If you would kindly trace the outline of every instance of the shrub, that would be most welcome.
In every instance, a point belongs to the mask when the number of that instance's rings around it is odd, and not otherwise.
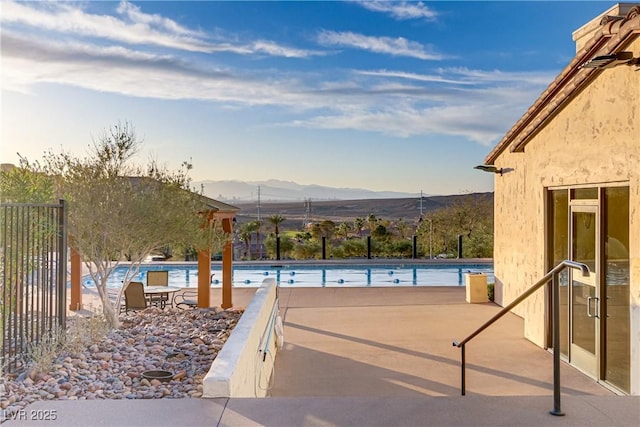
[[[53,368],[53,364],[65,342],[65,332],[59,328],[48,333],[44,334],[38,342],[29,345],[28,356],[31,363],[31,368],[39,372],[46,373],[50,372]]]
[[[55,360],[61,352],[67,351],[73,353],[81,352],[86,347],[99,341],[104,338],[110,329],[110,327],[103,314],[92,314],[89,316],[75,316],[68,319],[68,325],[66,331],[60,328],[56,329],[50,333],[43,335],[40,341],[29,346],[27,357],[33,371],[45,373],[50,372],[53,368]]]
[[[79,352],[86,347],[97,342],[107,335],[110,329],[109,325],[104,316],[95,312],[88,316],[75,316],[68,319],[68,324],[65,341],[65,349],[73,353]],[[90,308],[92,312],[94,311]]]
[[[344,258],[349,258],[366,256],[366,246],[365,242],[361,239],[350,239],[343,241],[340,247]]]
[[[297,259],[310,259],[315,258],[319,256],[321,251],[321,247],[320,244],[314,241],[308,241],[310,242],[299,243],[295,248],[294,252]]]
[[[393,241],[389,242],[387,252],[388,250],[389,255],[397,257],[411,257],[413,250],[413,243],[408,240],[400,240],[398,241]]]

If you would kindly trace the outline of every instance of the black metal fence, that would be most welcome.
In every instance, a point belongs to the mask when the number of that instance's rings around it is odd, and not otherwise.
[[[1,342],[0,367],[10,373],[22,367],[23,359],[31,344],[37,344],[46,335],[66,326],[66,280],[67,270],[66,211],[64,199],[57,204],[0,204],[0,327],[2,331]]]

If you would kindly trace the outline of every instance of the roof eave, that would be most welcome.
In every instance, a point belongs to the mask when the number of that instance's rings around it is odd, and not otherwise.
[[[624,19],[612,19],[606,16],[603,20],[603,26],[592,39],[574,58],[563,70],[485,158],[485,164],[494,164],[495,160],[508,148],[513,152],[522,152],[531,139],[550,119],[603,70],[594,68],[581,68],[582,64],[595,56],[620,52],[630,43],[635,35],[640,34],[640,6],[633,7]]]
[[[200,195],[202,201],[210,210],[222,213],[235,213],[241,210],[240,208],[220,201],[203,195]]]

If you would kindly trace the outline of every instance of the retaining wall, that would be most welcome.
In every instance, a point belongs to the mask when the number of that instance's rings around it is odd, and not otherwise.
[[[207,398],[226,397],[266,397],[277,351],[277,338],[275,328],[275,317],[277,313],[277,288],[275,279],[269,278],[263,281],[228,339],[214,361],[203,381],[203,397]]]

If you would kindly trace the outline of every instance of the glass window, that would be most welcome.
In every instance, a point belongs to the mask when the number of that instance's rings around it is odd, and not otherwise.
[[[550,260],[550,268],[569,258],[568,249],[568,190],[550,190],[550,210],[549,214],[550,224],[549,228]],[[560,323],[559,327],[560,331],[560,349],[561,353],[568,357],[568,318],[569,314],[568,307],[568,273],[566,269],[561,272],[559,279],[560,281]]]
[[[580,188],[571,190],[571,200],[584,199],[598,199],[598,188],[594,187],[590,188]]]
[[[629,187],[610,187],[604,189],[604,209],[605,213],[604,228],[604,234],[606,238],[604,252],[604,270],[606,311],[605,320],[605,370],[604,379],[627,393],[630,393],[630,302],[629,241]]]

